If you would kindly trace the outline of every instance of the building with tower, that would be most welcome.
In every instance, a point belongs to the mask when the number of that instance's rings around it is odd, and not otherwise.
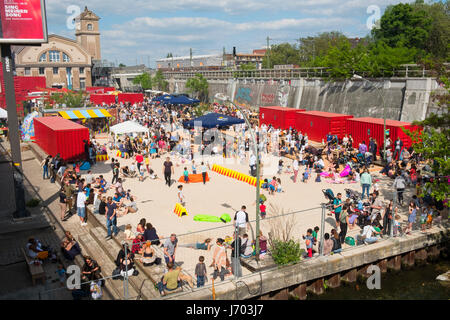
[[[101,60],[101,53],[99,23],[100,18],[86,7],[84,10],[75,20],[75,40],[53,34],[48,36],[48,42],[37,46],[19,46],[13,47],[15,58],[15,68],[17,76],[46,76],[46,87],[62,87],[77,90],[82,90],[89,86],[92,86],[92,69],[93,65],[96,61]]]

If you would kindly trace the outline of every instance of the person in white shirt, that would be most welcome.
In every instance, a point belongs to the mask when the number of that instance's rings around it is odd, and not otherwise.
[[[183,187],[184,186],[180,185],[178,187],[179,192],[178,190],[178,202],[183,206],[185,206],[185,198],[182,192]]]
[[[296,158],[293,162],[292,167],[294,171],[294,182],[295,184],[297,179],[299,168],[299,164],[298,157],[296,157]]]
[[[372,236],[375,234],[380,234],[380,232],[376,231],[372,225],[367,225],[363,228],[363,232],[360,236],[365,237],[364,242],[367,244],[375,243],[378,240],[376,236]]]
[[[255,177],[256,175],[256,156],[252,153],[249,160],[249,164],[251,172],[251,175]]]
[[[81,227],[82,226],[86,226],[87,224],[85,221],[86,215],[85,206],[87,199],[86,193],[87,191],[86,189],[82,189],[84,190],[78,192],[77,199],[77,214],[80,218]]]
[[[245,211],[247,206],[243,205],[240,211],[236,212],[234,219],[235,223],[235,227],[239,229],[239,236],[243,236],[246,232],[246,229],[248,225],[249,222],[248,213]]]

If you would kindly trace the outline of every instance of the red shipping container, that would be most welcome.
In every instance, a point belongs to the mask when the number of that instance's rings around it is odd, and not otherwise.
[[[86,87],[85,91],[89,93],[91,93],[104,94],[109,92],[117,90],[113,87]]]
[[[378,147],[378,151],[383,150],[384,138],[383,136],[384,120],[377,118],[366,117],[362,118],[357,118],[347,119],[347,133],[352,135],[354,142],[353,147],[358,149],[358,145],[364,141],[368,146],[370,137],[376,140]],[[419,126],[414,126],[410,123],[387,119],[386,120],[386,130],[390,133],[386,135],[386,138],[390,137],[392,141],[392,146],[398,136],[403,142],[403,147],[409,148],[412,144],[412,140],[405,134],[401,128],[412,130],[419,130]]]
[[[119,104],[121,102],[126,103],[128,102],[132,104],[137,103],[143,102],[144,98],[144,95],[141,93],[121,93],[119,94],[118,95],[118,100]]]
[[[58,116],[52,117],[42,117],[34,118],[35,142],[48,154],[54,156],[59,153],[62,158],[67,161],[81,160],[85,158],[84,145],[83,140],[89,141],[89,130],[88,128],[71,121]]]
[[[337,135],[339,139],[342,139],[346,133],[346,119],[353,118],[353,116],[349,115],[333,113],[318,111],[299,111],[297,114],[296,129],[303,133],[307,133],[309,139],[313,141],[320,142],[324,139],[326,139],[326,136],[330,131],[332,135]]]
[[[90,102],[95,104],[97,104],[95,105],[104,103],[107,104],[114,104],[116,100],[115,99],[115,95],[109,94],[90,94]]]
[[[270,106],[266,107],[260,107],[259,114],[260,125],[264,124],[269,125],[271,124],[274,128],[289,129],[289,127],[294,128],[296,124],[297,112],[300,111],[307,111],[304,109],[299,109],[277,106]]]

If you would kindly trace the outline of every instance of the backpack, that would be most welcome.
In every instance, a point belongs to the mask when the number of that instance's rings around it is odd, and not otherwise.
[[[345,238],[345,243],[351,246],[355,246],[355,239],[352,237],[349,236]]]

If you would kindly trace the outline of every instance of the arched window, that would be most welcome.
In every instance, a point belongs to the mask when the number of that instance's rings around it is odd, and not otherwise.
[[[88,24],[87,26],[87,30],[90,31],[94,30],[93,29],[93,25],[92,24]]]
[[[39,59],[39,62],[46,62],[47,60],[47,54],[46,52],[42,54]]]
[[[70,62],[70,58],[69,57],[67,54],[63,53],[63,62]]]
[[[50,51],[49,52],[49,61],[52,62],[60,62],[60,51],[52,50]]]

